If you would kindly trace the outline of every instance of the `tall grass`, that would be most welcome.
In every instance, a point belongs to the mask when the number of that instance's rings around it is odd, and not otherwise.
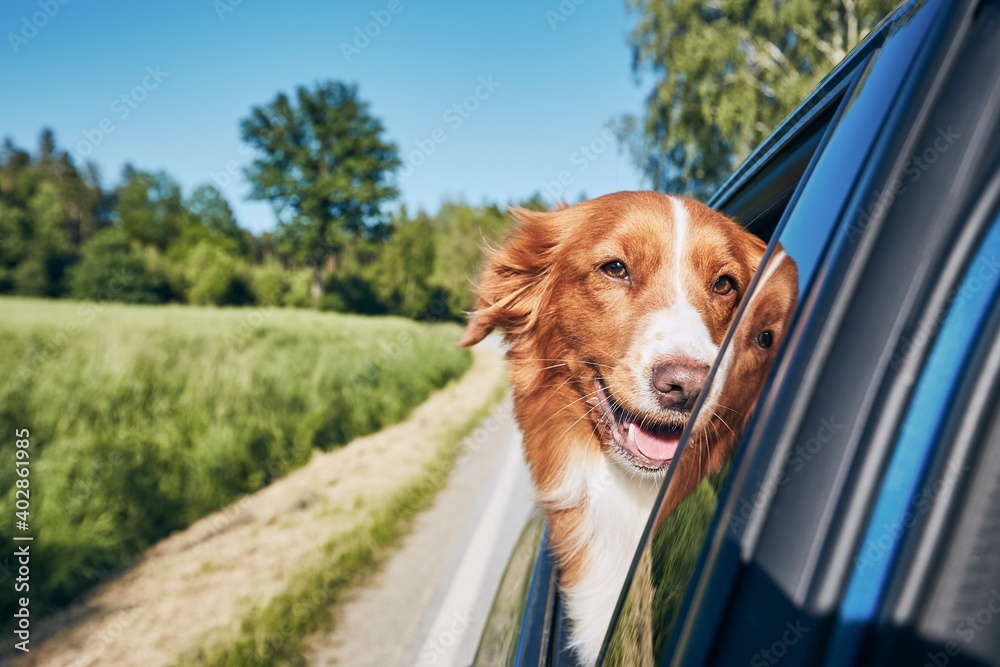
[[[476,411],[466,416],[449,430],[438,434],[437,451],[418,475],[381,504],[370,509],[368,519],[345,535],[338,536],[325,545],[320,562],[291,574],[286,578],[284,590],[260,608],[248,610],[233,635],[212,633],[215,642],[180,655],[175,665],[197,665],[201,667],[245,667],[249,665],[279,665],[302,666],[306,664],[306,637],[319,629],[331,630],[333,625],[332,609],[354,586],[359,584],[388,558],[390,545],[411,530],[415,516],[431,504],[436,494],[445,484],[461,449],[462,438],[486,417],[493,406],[500,402],[506,390],[506,382],[500,381],[485,398]]]
[[[454,325],[423,325],[397,318],[369,318],[300,311],[104,305],[0,298],[0,463],[0,495],[13,513],[14,429],[31,429],[32,611],[43,612],[74,599],[85,587],[107,576],[156,540],[307,462],[313,448],[329,449],[401,419],[435,389],[463,373],[472,361],[467,351],[454,348],[460,330]]]

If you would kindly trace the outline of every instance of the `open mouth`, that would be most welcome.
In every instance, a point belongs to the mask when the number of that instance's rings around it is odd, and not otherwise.
[[[675,457],[684,425],[661,423],[653,423],[649,419],[634,415],[625,410],[613,399],[602,379],[598,378],[594,380],[597,390],[597,398],[601,411],[601,419],[609,430],[613,444],[632,463],[638,467],[653,471],[659,471],[665,468]]]

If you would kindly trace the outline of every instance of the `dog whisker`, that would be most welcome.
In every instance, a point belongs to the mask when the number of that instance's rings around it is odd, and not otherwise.
[[[578,418],[571,424],[567,428],[559,437],[562,438],[567,434],[582,420],[589,416],[598,406],[596,405],[589,409],[582,415]]]
[[[567,365],[570,363],[578,363],[586,365],[606,368],[614,370],[614,366],[598,362],[574,359],[560,358],[523,357],[516,357],[511,361],[520,362],[536,361],[547,362],[562,362],[563,365]]]
[[[592,348],[601,354],[611,358],[611,359],[620,364],[624,364],[623,360],[615,355],[611,354],[604,350],[599,348],[597,345],[584,341],[577,339],[573,340],[587,347]]]
[[[712,416],[718,418],[719,421],[722,422],[734,437],[734,438],[738,438],[737,434],[730,426],[718,413],[713,410]]]
[[[738,411],[731,407],[720,404],[718,404],[717,407],[726,409],[742,417],[746,417],[746,415]]]
[[[560,413],[578,403],[585,400],[590,397],[599,394],[601,390],[600,389],[596,389],[572,401],[558,410],[556,411],[545,420],[542,425],[546,424]],[[592,408],[585,413],[588,414],[594,409]]]
[[[541,368],[542,371],[560,367],[565,367],[569,365],[566,363],[557,363],[559,364],[555,364]]]

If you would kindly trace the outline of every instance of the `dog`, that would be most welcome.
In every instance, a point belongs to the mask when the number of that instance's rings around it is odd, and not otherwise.
[[[689,199],[644,191],[615,193],[549,212],[511,208],[517,224],[500,248],[491,251],[477,290],[476,303],[460,345],[474,345],[495,329],[502,330],[507,347],[515,414],[523,435],[524,453],[549,529],[576,654],[587,665],[595,661],[633,557],[662,482],[720,346],[766,248],[763,241],[713,209]],[[710,395],[688,442],[709,452],[693,480],[722,458],[710,454],[719,423],[731,421],[713,407],[720,397]]]

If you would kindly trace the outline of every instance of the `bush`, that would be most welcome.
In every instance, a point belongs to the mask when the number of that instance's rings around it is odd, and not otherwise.
[[[169,299],[170,291],[164,277],[148,270],[141,256],[134,251],[125,233],[121,229],[112,227],[97,232],[82,248],[80,262],[71,269],[69,279],[71,293],[75,298],[102,301],[119,301],[127,303],[161,303]]]
[[[188,285],[186,300],[190,303],[198,305],[247,305],[253,303],[253,297],[246,270],[241,261],[226,253],[223,249],[209,241],[203,241],[198,243],[188,255],[184,262],[184,275]]]
[[[311,293],[312,273],[310,269],[301,269],[287,273],[288,289],[284,298],[284,305],[297,308],[309,308],[313,306]]]
[[[261,306],[274,307],[285,305],[285,298],[290,289],[289,276],[284,268],[276,263],[270,262],[262,265],[253,267],[250,272],[250,286],[255,302]]]
[[[367,315],[377,315],[386,314],[388,310],[375,291],[372,285],[361,275],[342,272],[328,278],[324,287],[324,292],[320,302],[320,309],[341,312],[348,312]]]

